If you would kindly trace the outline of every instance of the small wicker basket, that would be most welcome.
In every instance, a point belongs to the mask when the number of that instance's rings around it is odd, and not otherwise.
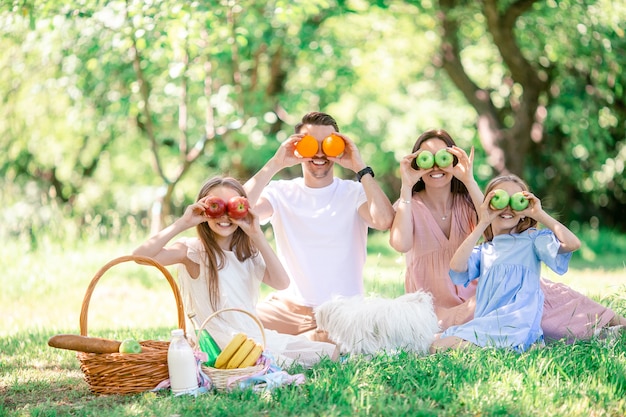
[[[265,364],[258,364],[250,367],[229,369],[219,369],[202,364],[201,367],[205,374],[209,376],[214,387],[219,391],[226,391],[238,380],[261,373],[265,369]],[[263,341],[262,345],[264,350],[266,346],[266,340],[264,328],[259,319],[254,315],[246,310],[235,308],[226,308],[217,311],[207,317],[198,330],[199,333],[212,319],[225,312],[231,311],[244,313],[252,319],[256,323],[260,330]]]
[[[154,389],[161,382],[169,378],[167,362],[167,353],[169,346],[169,341],[156,341],[149,340],[140,342],[143,352],[135,354],[108,353],[104,354],[78,352],[77,356],[91,392],[102,395],[119,394],[123,395],[140,393]],[[182,299],[176,283],[167,269],[151,258],[133,255],[124,256],[114,259],[105,265],[96,273],[89,286],[84,297],[80,317],[80,333],[83,337],[88,335],[88,327],[87,323],[89,303],[94,289],[96,285],[105,272],[115,265],[125,262],[134,262],[144,265],[153,265],[165,276],[174,294],[177,308],[179,328],[186,330]]]

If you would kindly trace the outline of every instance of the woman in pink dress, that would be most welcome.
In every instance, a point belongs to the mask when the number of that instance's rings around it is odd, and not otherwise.
[[[449,277],[450,261],[457,248],[472,231],[477,222],[476,206],[480,206],[483,200],[483,194],[473,176],[473,148],[468,156],[444,130],[428,130],[418,138],[411,153],[402,159],[400,165],[402,183],[399,200],[395,203],[396,215],[390,231],[390,245],[406,256],[405,292],[414,292],[420,290],[431,293],[441,329],[465,323],[474,317],[476,281],[466,287],[454,285]],[[605,326],[626,325],[626,318],[617,315],[610,309],[596,302],[567,286],[541,278],[541,286],[545,299],[541,325],[547,341],[565,338],[569,340],[589,338]],[[415,159],[422,151],[430,151],[433,155],[444,147],[454,156],[454,163],[444,168],[435,165],[428,169],[419,169]]]

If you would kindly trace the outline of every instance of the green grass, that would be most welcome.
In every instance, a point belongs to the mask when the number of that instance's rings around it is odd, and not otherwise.
[[[475,350],[422,357],[404,353],[392,356],[379,355],[371,359],[353,358],[344,363],[324,362],[305,372],[308,381],[300,387],[285,387],[264,395],[248,392],[205,394],[195,398],[175,398],[166,393],[103,397],[91,395],[83,381],[73,352],[46,348],[46,332],[23,332],[3,339],[0,415],[14,416],[69,415],[143,416],[147,415],[266,416],[288,415],[293,416],[390,416],[407,415],[440,416],[592,416],[623,416],[626,410],[626,335],[616,343],[606,345],[598,341],[581,342],[574,345],[555,344],[520,355],[505,351]]]
[[[222,416],[398,416],[625,416],[626,409],[626,333],[610,343],[594,340],[569,345],[557,343],[519,355],[505,351],[476,349],[421,357],[404,353],[366,358],[354,357],[343,363],[326,361],[309,370],[294,368],[290,372],[303,372],[308,380],[303,386],[283,388],[264,394],[242,391],[180,398],[165,393],[148,393],[131,396],[95,396],[89,392],[74,352],[51,348],[46,345],[49,337],[59,333],[77,333],[82,298],[91,279],[101,266],[113,258],[130,252],[134,244],[93,243],[61,246],[41,245],[36,252],[28,252],[28,246],[17,241],[5,244],[0,259],[1,276],[0,309],[0,416],[173,416],[177,415]],[[176,325],[174,300],[170,289],[156,269],[130,264],[121,264],[108,271],[97,285],[89,309],[89,334],[114,338],[167,339],[171,328]],[[565,276],[552,278],[569,284],[621,313],[626,314],[626,291],[624,287],[624,268],[615,259],[624,258],[626,237],[611,235],[616,252],[610,254],[595,252],[593,238],[587,245],[596,258],[586,262],[584,256],[573,260],[571,269]],[[386,234],[374,233],[370,237],[365,283],[368,292],[393,297],[403,293],[404,258],[388,246]]]

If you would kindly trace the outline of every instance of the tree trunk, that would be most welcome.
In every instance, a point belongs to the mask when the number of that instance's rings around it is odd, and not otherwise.
[[[501,83],[512,86],[516,84],[521,86],[522,94],[516,95],[512,92],[506,97],[502,108],[496,107],[491,98],[494,91],[479,87],[468,75],[461,60],[461,50],[459,44],[459,28],[458,11],[466,3],[455,0],[440,0],[440,14],[442,33],[440,55],[435,62],[442,67],[455,85],[477,112],[477,128],[481,143],[496,174],[514,173],[523,176],[524,162],[532,141],[540,141],[543,130],[544,109],[540,104],[540,99],[547,91],[549,85],[544,74],[540,74],[524,57],[517,43],[514,33],[515,22],[519,16],[529,9],[536,0],[522,0],[512,3],[501,14],[498,10],[497,0],[483,0],[482,11],[487,21],[487,28],[503,62],[509,71]],[[507,123],[510,118],[513,122]]]

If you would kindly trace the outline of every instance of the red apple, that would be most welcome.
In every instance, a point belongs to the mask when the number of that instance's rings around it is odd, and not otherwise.
[[[245,197],[241,196],[234,196],[229,200],[227,204],[228,214],[231,218],[236,219],[241,219],[245,217],[248,213],[249,205],[248,201]]]
[[[223,215],[226,211],[226,204],[224,200],[218,197],[214,196],[210,196],[204,201],[207,206],[205,211],[206,215],[211,218],[217,218]]]

